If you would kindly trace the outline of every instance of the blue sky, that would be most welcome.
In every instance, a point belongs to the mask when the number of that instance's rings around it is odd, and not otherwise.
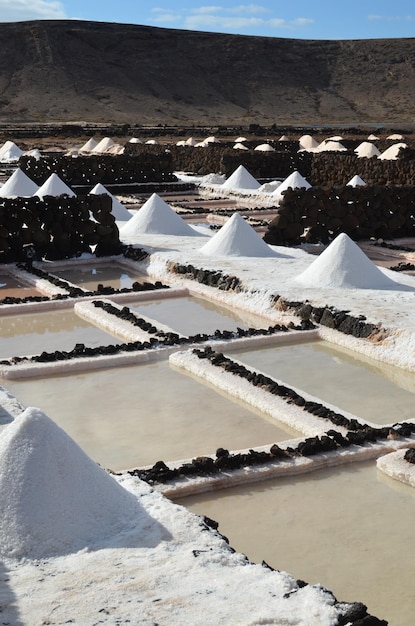
[[[258,0],[254,2],[221,0],[209,2],[191,0],[0,0],[0,22],[20,21],[34,19],[76,19],[150,25],[161,27],[242,34],[309,39],[346,39],[408,37],[415,37],[415,3],[411,0],[382,1],[362,0],[349,0],[345,2],[331,0]]]

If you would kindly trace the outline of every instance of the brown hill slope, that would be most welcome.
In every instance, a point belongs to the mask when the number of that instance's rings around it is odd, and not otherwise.
[[[0,24],[0,122],[19,121],[39,122],[76,120],[126,122],[138,124],[294,124],[394,124],[413,125],[415,92],[415,39],[332,41],[315,41],[216,34],[128,25],[70,21],[37,21]]]

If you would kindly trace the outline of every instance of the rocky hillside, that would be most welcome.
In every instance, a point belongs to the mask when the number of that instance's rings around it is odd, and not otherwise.
[[[106,121],[139,124],[221,124],[263,124],[292,125],[373,124],[413,126],[415,93],[415,39],[332,41],[315,41],[216,34],[128,25],[70,21],[38,21],[0,24],[0,122]]]

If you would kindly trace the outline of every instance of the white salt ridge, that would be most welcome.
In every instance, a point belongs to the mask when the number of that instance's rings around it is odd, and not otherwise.
[[[354,151],[356,155],[360,158],[370,158],[374,156],[380,156],[380,152],[378,148],[371,142],[366,141],[359,144]]]
[[[399,143],[394,144],[385,150],[378,158],[381,160],[394,160],[398,159],[399,154],[400,150],[408,147],[406,143],[401,142]]]
[[[114,141],[110,138],[108,137],[103,137],[105,138],[101,139],[91,151],[91,152],[96,153],[104,153],[109,148],[114,145]]]
[[[243,165],[240,165],[227,180],[223,183],[222,188],[225,189],[258,189],[260,186],[260,184],[250,173]]]
[[[38,197],[42,199],[46,196],[56,196],[67,195],[74,198],[76,194],[72,190],[69,186],[64,183],[56,173],[52,173],[46,181],[39,188],[33,195]]]
[[[19,168],[18,168],[7,180],[0,190],[0,197],[6,198],[17,197],[30,197],[34,195],[40,187],[33,181]]]
[[[293,280],[305,287],[322,288],[342,288],[377,289],[382,290],[393,289],[397,290],[403,287],[389,278],[371,261],[348,235],[341,233],[319,256],[307,269]]]
[[[274,257],[278,255],[271,249],[248,223],[236,212],[226,223],[200,250],[204,254],[208,256],[230,256],[237,257],[241,256],[250,257]]]
[[[0,148],[0,162],[7,162],[16,161],[22,156],[23,152],[14,142],[10,141],[6,141]]]
[[[200,235],[185,222],[165,201],[156,194],[154,192],[151,197],[147,200],[133,217],[124,225],[120,229],[121,236],[134,237],[141,234],[159,234],[181,236],[196,236]]]
[[[127,221],[131,219],[132,215],[122,204],[119,200],[115,197],[99,182],[89,193],[95,195],[101,195],[106,194],[111,198],[112,202],[112,207],[111,212],[114,216],[116,220],[121,221]]]
[[[362,186],[366,186],[367,184],[360,176],[356,175],[355,174],[346,185],[347,186],[355,187]]]
[[[399,141],[404,140],[404,136],[401,134],[399,134],[395,133],[390,135],[385,139],[390,140],[397,140]]]
[[[282,192],[290,188],[295,189],[299,188],[303,188],[307,189],[311,187],[310,183],[297,171],[295,171],[287,177],[272,193],[278,200],[282,200]]]
[[[261,144],[255,147],[254,151],[271,152],[275,152],[275,150],[270,144],[266,143],[262,144]]]
[[[90,152],[94,150],[98,144],[97,140],[95,140],[92,136],[80,149],[79,147],[79,152]]]
[[[64,555],[88,547],[93,547],[96,542],[119,533],[134,523],[139,523],[141,510],[137,500],[108,474],[90,459],[66,433],[38,409],[28,408],[2,431],[0,438],[0,499],[2,504],[0,514],[0,555],[12,558],[42,558],[54,555]]]

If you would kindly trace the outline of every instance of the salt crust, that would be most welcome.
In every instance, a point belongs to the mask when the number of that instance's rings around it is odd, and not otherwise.
[[[377,468],[385,474],[394,479],[413,487],[415,487],[415,465],[410,463],[403,458],[407,449],[403,449],[388,454],[377,459]],[[414,443],[411,447],[415,447]]]

